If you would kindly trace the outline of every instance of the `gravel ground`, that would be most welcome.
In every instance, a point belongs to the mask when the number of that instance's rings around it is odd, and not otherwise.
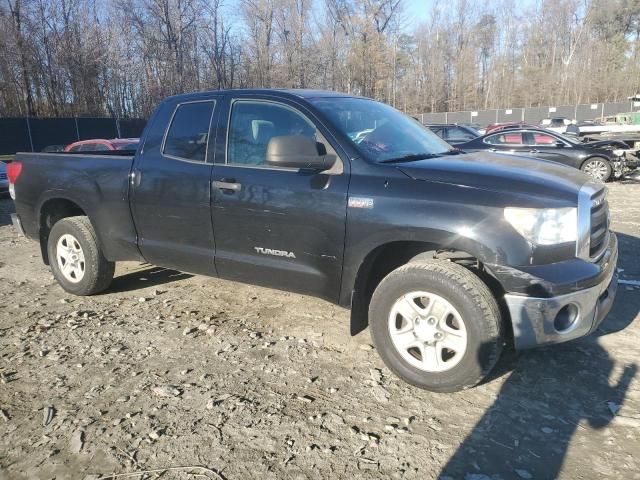
[[[18,236],[10,225],[11,200],[1,200],[0,211],[0,479],[107,478],[112,474],[160,469],[165,471],[121,478],[262,478],[449,478],[465,480],[551,478],[578,479],[611,478],[640,479],[640,382],[638,378],[640,287],[622,284],[613,310],[596,335],[566,344],[504,357],[492,377],[483,385],[458,394],[433,394],[410,387],[392,376],[376,355],[366,331],[355,337],[348,336],[348,312],[320,300],[132,263],[119,264],[113,286],[103,295],[81,298],[65,294],[41,261],[37,244]],[[640,184],[610,184],[613,227],[620,235],[622,280],[640,280]]]

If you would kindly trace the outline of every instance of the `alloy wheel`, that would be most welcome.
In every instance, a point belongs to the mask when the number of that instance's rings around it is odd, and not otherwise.
[[[449,301],[433,293],[421,291],[415,291],[404,295],[397,300],[392,307],[389,315],[388,326],[390,337],[395,348],[402,358],[414,367],[426,372],[442,372],[450,369],[457,365],[463,357],[467,348],[467,330],[461,316]]]

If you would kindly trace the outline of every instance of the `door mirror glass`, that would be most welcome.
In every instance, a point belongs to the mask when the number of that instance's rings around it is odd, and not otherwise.
[[[275,136],[271,138],[267,146],[266,161],[269,166],[304,169],[325,170],[331,167],[330,156],[326,155],[326,150],[322,144],[315,142],[307,136],[299,135],[288,135],[284,136]]]

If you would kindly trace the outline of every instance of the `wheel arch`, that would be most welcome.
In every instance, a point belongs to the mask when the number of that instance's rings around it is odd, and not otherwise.
[[[439,258],[463,263],[474,269],[475,273],[487,284],[500,304],[504,292],[500,284],[489,269],[484,268],[485,261],[489,259],[487,249],[478,243],[461,237],[452,241],[408,240],[393,240],[376,245],[367,252],[358,263],[357,272],[350,278],[344,278],[342,292],[341,303],[346,306],[351,305],[350,326],[350,335],[355,335],[365,329],[368,325],[368,309],[372,293],[383,278],[389,273],[400,266],[424,256],[426,258]]]
[[[40,248],[43,261],[46,265],[49,265],[49,258],[47,246],[49,235],[54,224],[64,218],[79,216],[87,216],[90,220],[90,216],[86,209],[77,201],[66,196],[49,196],[42,200],[38,209],[38,227]]]

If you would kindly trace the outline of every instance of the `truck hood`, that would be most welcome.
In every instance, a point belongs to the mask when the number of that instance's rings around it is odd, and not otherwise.
[[[553,162],[521,156],[483,152],[472,152],[462,154],[397,164],[396,166],[405,174],[414,179],[419,180],[457,185],[493,191],[502,191],[527,195],[551,197],[575,202],[579,190],[590,178],[579,170]]]

